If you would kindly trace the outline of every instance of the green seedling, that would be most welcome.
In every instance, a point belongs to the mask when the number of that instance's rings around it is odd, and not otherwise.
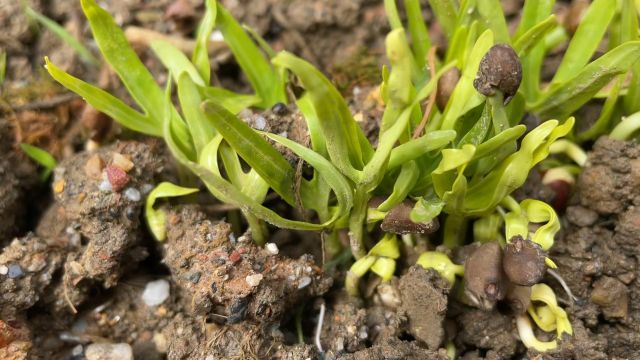
[[[462,277],[464,274],[465,269],[463,265],[459,265],[452,262],[448,256],[443,253],[435,251],[429,251],[421,254],[416,263],[426,269],[430,268],[436,270],[442,277],[448,281],[452,287],[455,283],[456,275]]]
[[[440,59],[431,44],[418,0],[404,0],[408,24],[402,23],[394,0],[383,1],[392,29],[385,41],[389,66],[383,67],[379,95],[385,105],[376,146],[365,137],[344,99],[329,79],[305,60],[285,51],[276,53],[257,34],[240,26],[222,5],[212,0],[205,1],[205,13],[196,35],[196,46],[190,57],[164,41],[150,45],[170,75],[164,90],[156,83],[109,14],[91,0],[80,1],[100,51],[126,87],[140,111],[104,91],[67,74],[46,59],[47,70],[61,84],[85,98],[87,102],[131,130],[163,138],[180,166],[198,177],[214,198],[240,209],[257,244],[267,241],[268,224],[280,228],[323,232],[331,257],[350,251],[356,259],[347,274],[346,289],[352,295],[358,294],[359,281],[371,271],[386,281],[394,275],[400,252],[396,232],[410,245],[414,236],[428,236],[444,220],[440,235],[445,246],[453,249],[468,242],[466,229],[473,225],[473,240],[495,255],[491,274],[474,271],[486,267],[480,259],[466,271],[440,253],[426,252],[418,262],[423,266],[433,268],[452,284],[456,275],[463,276],[477,302],[487,309],[509,294],[510,285],[502,272],[502,247],[513,246],[514,236],[534,242],[543,251],[549,250],[561,225],[552,207],[534,199],[518,203],[509,195],[525,183],[530,171],[553,153],[565,153],[581,167],[585,156],[575,144],[561,140],[572,135],[575,118],[570,116],[600,92],[606,99],[599,126],[582,137],[590,139],[615,127],[618,108],[635,109],[638,83],[636,64],[640,56],[640,43],[637,39],[637,21],[602,0],[594,1],[571,40],[551,12],[555,1],[525,1],[521,21],[511,37],[497,0],[430,0],[431,6],[450,44]],[[238,94],[212,85],[207,43],[214,29],[219,29],[254,91],[250,94]],[[252,128],[237,115],[247,108],[258,111],[284,106],[299,109],[309,130],[309,144],[300,144],[283,136]],[[156,197],[182,195],[196,190],[160,184],[147,204],[146,217],[156,238],[164,238],[164,214],[153,209]],[[547,307],[534,308],[543,325],[555,321],[562,333],[571,333],[571,326],[541,287],[531,289],[531,300],[545,302]],[[541,81],[542,62],[552,47],[569,40],[568,49],[554,78],[548,84]],[[303,220],[286,219],[263,204],[269,192],[300,214],[313,214]],[[312,169],[304,177],[273,145],[287,148]],[[619,29],[606,54],[591,60],[607,29]],[[543,121],[525,135],[526,126],[518,125],[527,111]],[[348,232],[350,249],[343,249],[339,239],[340,232]],[[631,69],[634,79],[625,87],[620,80]],[[402,209],[401,220],[390,225],[394,209]],[[287,96],[293,78],[299,95]],[[537,346],[530,338],[522,335],[526,346]],[[634,127],[616,132],[632,135]],[[554,267],[553,261],[544,257],[545,266]],[[518,316],[519,327],[530,319]],[[613,79],[618,85],[603,91]],[[385,235],[377,235],[380,224]],[[625,9],[632,1],[622,0]],[[380,240],[371,248],[372,238]],[[178,104],[171,102],[175,92]],[[549,342],[547,350],[558,345]]]
[[[42,171],[40,175],[40,180],[44,182],[49,178],[54,169],[57,165],[57,161],[55,159],[50,153],[45,150],[35,146],[21,142],[20,146],[23,152],[24,152],[33,160],[42,166]]]
[[[198,189],[181,187],[169,182],[162,182],[155,187],[149,194],[147,197],[145,207],[145,216],[150,230],[155,238],[159,241],[165,240],[166,236],[166,214],[164,210],[154,208],[157,199],[162,198],[177,197],[184,196],[198,192]]]

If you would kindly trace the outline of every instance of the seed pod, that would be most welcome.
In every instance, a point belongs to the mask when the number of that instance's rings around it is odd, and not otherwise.
[[[498,300],[502,300],[505,297],[507,285],[502,265],[502,250],[497,242],[493,241],[480,245],[467,259],[465,263],[465,271],[464,275],[465,293],[474,304],[480,308],[486,310],[491,310],[495,305]]]
[[[526,240],[519,236],[513,236],[505,248],[503,263],[503,267],[506,274],[510,281],[518,285],[531,286],[541,281],[546,271],[545,258],[544,252],[540,246],[530,240]]]
[[[391,209],[384,218],[381,224],[381,228],[384,232],[399,234],[430,234],[436,232],[439,228],[439,222],[437,218],[425,223],[415,223],[410,218],[410,214],[414,206],[414,202],[410,200],[405,200],[405,201]]]
[[[480,62],[479,69],[473,84],[477,91],[486,96],[493,96],[498,91],[502,92],[504,96],[504,102],[506,105],[516,93],[522,80],[522,67],[517,54],[509,45],[503,44],[496,44],[484,55]]]
[[[521,314],[526,312],[531,302],[531,287],[527,286],[523,286],[512,284],[510,284],[508,288],[507,294],[505,299],[511,311],[515,314]]]
[[[437,85],[436,104],[440,111],[444,111],[447,104],[451,95],[461,76],[460,69],[453,67],[442,75],[438,81]]]

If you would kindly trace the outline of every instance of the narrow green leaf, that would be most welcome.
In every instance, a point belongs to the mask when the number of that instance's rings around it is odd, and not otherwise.
[[[176,185],[169,182],[162,182],[155,187],[149,194],[146,200],[145,211],[145,217],[150,230],[154,237],[159,241],[164,241],[166,237],[166,215],[164,211],[154,209],[155,201],[160,198],[177,197],[188,195],[199,191],[197,188],[187,188]]]
[[[179,101],[197,153],[200,154],[201,150],[208,144],[216,133],[215,128],[202,111],[199,106],[203,101],[196,85],[193,80],[192,75],[187,72],[182,72],[178,79],[178,85],[177,89]]]
[[[206,101],[201,105],[205,115],[234,150],[286,201],[291,205],[295,204],[293,191],[294,187],[293,183],[296,173],[287,160],[270,144],[264,138],[242,121],[219,105],[210,101]]]
[[[558,23],[555,15],[550,15],[549,17],[530,29],[515,41],[513,47],[520,58],[524,58],[533,48],[542,43],[546,35],[548,34],[558,26]]]
[[[23,151],[32,159],[43,167],[43,171],[40,177],[42,181],[46,181],[49,177],[53,170],[57,166],[57,162],[53,156],[47,151],[35,146],[21,142],[20,146]]]
[[[394,148],[391,152],[387,169],[390,170],[402,165],[407,162],[418,158],[431,151],[439,149],[445,146],[455,139],[456,135],[456,132],[452,130],[442,130],[428,133],[419,138],[411,140]]]
[[[614,84],[601,110],[598,118],[589,129],[577,135],[578,142],[596,138],[607,133],[610,128],[612,116],[618,102],[621,86],[625,76],[621,75],[615,80]]]
[[[555,1],[556,0],[525,0],[521,15],[521,19],[516,32],[513,37],[514,41],[519,41],[522,36],[532,28],[551,15]]]
[[[415,161],[410,161],[403,164],[399,174],[394,185],[393,191],[389,197],[384,202],[378,206],[377,210],[382,211],[388,211],[396,205],[404,201],[415,185],[420,175],[420,170]]]
[[[254,89],[262,101],[258,106],[262,108],[269,108],[279,102],[286,103],[287,99],[284,86],[284,82],[265,58],[260,50],[244,30],[222,5],[218,3],[216,23],[232,53]]]
[[[477,9],[487,28],[492,30],[496,42],[510,44],[510,39],[509,33],[506,22],[506,19],[502,10],[502,6],[499,0],[477,0]]]
[[[6,74],[7,64],[7,54],[5,50],[4,49],[0,49],[0,86],[2,86],[4,82]]]
[[[385,13],[392,31],[394,30],[403,28],[398,11],[396,4],[396,0],[384,0]]]
[[[191,59],[193,64],[206,84],[210,84],[210,64],[208,50],[209,41],[215,25],[217,13],[217,6],[215,0],[205,0],[205,13],[198,27],[194,48]]]
[[[637,61],[640,57],[640,41],[632,41],[619,46],[589,64],[572,79],[558,86],[553,87],[538,101],[530,107],[534,111],[542,118],[565,118],[587,102],[603,87],[615,77],[628,71]]]
[[[594,0],[583,17],[574,35],[552,80],[552,84],[559,84],[570,79],[587,64],[597,49],[615,13],[616,7],[613,5],[611,0]]]
[[[289,69],[298,77],[305,88],[318,118],[321,119],[320,125],[325,138],[328,152],[332,161],[341,172],[353,180],[358,178],[358,170],[362,168],[364,164],[363,153],[370,153],[373,149],[361,149],[359,138],[365,138],[358,125],[353,118],[345,101],[329,80],[309,63],[287,52],[281,52],[271,61],[277,66]]]
[[[184,53],[168,42],[163,40],[159,40],[151,43],[150,47],[161,62],[169,71],[174,77],[176,83],[184,71],[186,73],[191,77],[192,82],[200,86],[206,86],[205,82],[196,68],[189,60]]]
[[[32,7],[26,6],[24,7],[25,13],[28,17],[37,21],[48,29],[65,43],[71,47],[85,63],[87,63],[96,66],[100,65],[100,61],[77,39],[63,27],[54,21],[30,8]]]
[[[457,17],[457,6],[455,0],[428,0],[431,7],[447,38],[451,38],[454,33],[456,29]]]
[[[404,3],[407,15],[409,33],[411,37],[412,46],[415,62],[420,70],[425,69],[427,53],[431,46],[428,30],[426,26],[426,22],[423,18],[419,0],[404,0]]]
[[[133,98],[148,115],[148,119],[157,129],[162,129],[163,107],[164,96],[162,91],[151,74],[144,66],[126,39],[123,32],[107,11],[103,9],[93,0],[81,0],[82,8],[89,22],[95,40],[105,59],[117,74]]]
[[[258,96],[254,95],[239,94],[220,87],[207,86],[199,89],[204,99],[213,101],[219,104],[233,114],[237,114],[243,110],[259,104],[261,100]]]
[[[68,89],[84,98],[88,103],[99,111],[106,114],[127,128],[149,135],[156,136],[162,136],[162,126],[146,115],[141,114],[114,96],[99,88],[83,81],[68,74],[50,62],[48,58],[45,58],[45,68],[54,79]]]

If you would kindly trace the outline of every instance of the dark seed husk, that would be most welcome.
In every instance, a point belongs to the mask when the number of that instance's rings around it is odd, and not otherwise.
[[[530,240],[526,240],[519,236],[514,236],[505,247],[503,263],[504,270],[509,280],[515,284],[525,286],[531,286],[541,281],[546,271],[545,258],[544,252],[540,246]]]
[[[416,223],[410,220],[410,213],[414,206],[414,202],[410,200],[406,200],[392,209],[391,209],[384,218],[381,224],[381,228],[384,232],[399,234],[430,234],[436,232],[439,228],[439,222],[437,218],[425,223]]]
[[[507,294],[505,300],[511,311],[515,314],[521,314],[526,312],[531,302],[531,287],[512,284],[509,284]]]
[[[503,44],[496,44],[485,54],[480,63],[478,72],[473,84],[477,91],[486,96],[493,96],[498,91],[502,92],[504,96],[504,104],[508,103],[512,97],[516,94],[522,79],[522,68],[519,57],[516,53],[509,45]]]
[[[498,300],[504,299],[507,288],[507,282],[503,271],[502,262],[502,250],[497,241],[481,244],[467,259],[465,263],[465,272],[464,277],[465,293],[474,304],[482,309],[489,310],[493,308]]]
[[[445,108],[453,91],[455,88],[461,76],[460,69],[453,67],[442,75],[438,81],[437,87],[436,102],[437,107],[440,111],[444,111]]]

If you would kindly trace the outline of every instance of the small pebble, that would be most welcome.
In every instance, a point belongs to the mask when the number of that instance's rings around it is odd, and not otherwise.
[[[199,282],[201,275],[201,273],[199,272],[190,272],[185,275],[185,277],[186,279],[191,282],[195,284],[196,284]]]
[[[277,255],[279,252],[278,246],[274,243],[267,243],[265,247],[268,252],[273,255]]]
[[[253,275],[248,275],[245,279],[249,286],[254,287],[258,286],[263,278],[263,275],[261,274],[255,274]]]
[[[207,355],[205,358],[205,360],[214,360],[214,359],[213,355]]]
[[[59,180],[53,183],[53,189],[54,193],[60,193],[65,190],[64,189],[65,185],[65,181],[63,180]]]
[[[238,262],[241,258],[241,254],[237,251],[234,250],[229,256],[229,260],[233,263],[234,263]]]
[[[22,269],[19,265],[15,264],[11,264],[13,265],[9,265],[7,274],[9,278],[16,278],[21,277],[24,273]]]
[[[222,33],[220,30],[216,30],[212,32],[210,36],[210,41],[217,42],[225,41]]]
[[[301,278],[299,283],[298,285],[298,289],[302,289],[306,287],[310,284],[312,280],[310,277],[306,276],[305,276]]]
[[[237,241],[234,233],[230,233],[229,235],[229,239],[232,244],[235,245]]]
[[[255,121],[255,129],[258,130],[262,131],[263,130],[266,128],[266,119],[262,116],[258,116]]]
[[[126,189],[125,190],[123,194],[129,201],[137,202],[141,200],[141,193],[136,188],[130,187]]]
[[[129,181],[129,177],[125,171],[119,167],[112,165],[108,165],[106,169],[107,178],[111,184],[113,191],[119,192],[118,191],[122,190]]]
[[[8,267],[4,265],[0,265],[0,275],[7,275],[8,271],[9,271]]]
[[[112,163],[115,166],[121,169],[126,172],[129,172],[134,166],[133,162],[123,155],[119,153],[114,153]]]
[[[284,131],[278,134],[278,135],[285,138],[288,138],[288,132],[286,131]]]
[[[95,343],[88,346],[85,351],[85,356],[87,360],[134,360],[132,349],[130,345],[125,343],[112,344],[100,343]]]
[[[170,292],[170,285],[168,281],[163,279],[152,281],[147,283],[143,292],[142,297],[143,300],[147,306],[156,306],[163,303],[169,296]]]
[[[154,185],[152,184],[143,184],[140,189],[142,193],[142,194],[146,195],[151,192],[154,188]]]
[[[80,356],[83,352],[84,349],[82,345],[76,345],[71,351],[71,355],[74,356]]]
[[[112,187],[111,183],[108,180],[104,179],[99,185],[99,190],[101,191],[108,192],[112,191]]]

